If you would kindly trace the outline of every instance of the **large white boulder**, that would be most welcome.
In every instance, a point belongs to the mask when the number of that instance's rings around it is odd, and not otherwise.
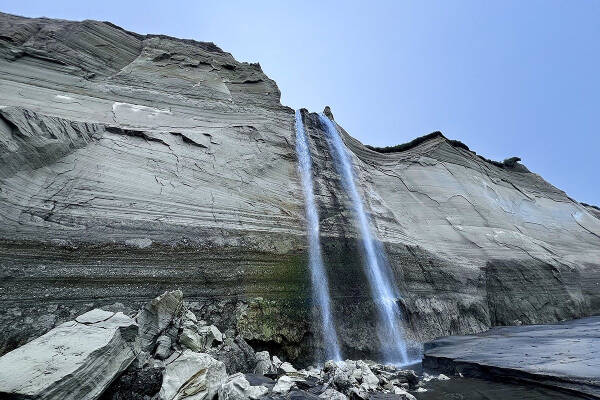
[[[267,387],[263,386],[251,386],[243,373],[237,373],[230,376],[224,384],[218,390],[219,400],[254,400],[266,395],[268,391]]]
[[[273,388],[273,393],[279,394],[280,395],[284,395],[288,393],[293,387],[296,387],[296,383],[294,379],[286,375],[284,375],[279,378]]]
[[[354,364],[355,368],[351,375],[360,383],[360,386],[367,391],[375,391],[380,381],[365,362],[361,360],[357,360]]]
[[[190,350],[186,350],[166,365],[164,376],[160,394],[160,400],[211,400],[216,396],[221,385],[227,381],[227,373],[224,363],[213,358],[209,355],[204,353],[197,353]]]
[[[279,365],[278,372],[278,373],[283,374],[288,374],[297,372],[297,370],[288,362],[284,362]]]
[[[134,320],[120,312],[116,313],[95,309],[78,317],[73,321],[65,322],[42,336],[0,357],[0,397],[37,399],[84,400],[97,399],[116,377],[126,369],[139,351],[136,340],[138,332],[138,327]]]

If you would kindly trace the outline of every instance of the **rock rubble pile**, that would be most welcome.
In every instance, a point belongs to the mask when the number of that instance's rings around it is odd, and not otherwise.
[[[423,383],[413,371],[362,360],[328,361],[321,367],[310,366],[301,370],[267,351],[255,352],[245,340],[234,332],[222,333],[217,327],[197,318],[187,307],[180,289],[162,294],[146,304],[136,315],[130,316],[117,312],[95,309],[57,327],[40,337],[0,357],[0,370],[7,372],[0,375],[0,395],[31,399],[126,400],[181,400],[320,399],[414,399],[411,391],[423,391]]]

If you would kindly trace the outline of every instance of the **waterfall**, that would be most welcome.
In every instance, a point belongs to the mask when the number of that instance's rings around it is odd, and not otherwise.
[[[296,150],[299,162],[298,167],[301,176],[306,212],[307,227],[309,250],[309,261],[313,298],[313,306],[319,310],[326,360],[332,359],[336,361],[342,360],[339,344],[331,313],[328,278],[325,271],[320,242],[319,218],[314,196],[312,168],[312,161],[307,136],[306,136],[300,111],[296,110],[295,118],[296,124]]]
[[[396,288],[389,267],[385,261],[385,255],[379,241],[374,238],[371,229],[369,219],[365,211],[363,203],[356,186],[352,161],[342,140],[334,124],[327,116],[320,114],[320,121],[324,125],[330,149],[337,172],[341,176],[342,184],[351,201],[362,243],[366,263],[365,267],[373,300],[377,309],[379,321],[377,334],[380,342],[380,349],[385,358],[386,362],[397,364],[405,364],[409,363],[401,318],[401,312],[396,302],[399,297],[399,293]]]

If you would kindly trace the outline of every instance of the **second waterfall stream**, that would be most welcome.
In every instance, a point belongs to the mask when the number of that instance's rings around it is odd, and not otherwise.
[[[362,247],[365,259],[364,264],[366,275],[368,279],[372,298],[377,309],[378,316],[377,333],[380,343],[380,351],[386,363],[401,364],[409,363],[400,309],[396,302],[399,297],[398,291],[393,281],[389,267],[385,261],[386,257],[382,252],[382,248],[372,232],[369,220],[363,202],[356,185],[353,164],[345,145],[340,136],[334,123],[325,114],[320,114],[319,118],[324,128],[336,170],[341,178],[343,186],[348,195],[351,202],[358,230],[361,237]]]

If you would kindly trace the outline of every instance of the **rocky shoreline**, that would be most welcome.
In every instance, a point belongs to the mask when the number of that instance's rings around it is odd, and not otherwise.
[[[0,357],[0,398],[57,399],[147,400],[206,399],[233,400],[258,399],[415,399],[411,392],[426,392],[424,385],[433,377],[420,378],[414,371],[364,360],[327,361],[321,367],[311,366],[300,370],[267,351],[256,351],[233,329],[223,333],[215,326],[197,318],[183,298],[182,291],[167,292],[148,303],[133,316],[113,310],[94,309],[58,326],[42,336]],[[444,374],[435,379],[448,379]]]
[[[510,380],[527,384],[534,384],[557,389],[591,398],[600,398],[600,317],[596,316],[553,324],[541,325],[498,327],[477,335],[447,337],[438,339],[426,344],[422,367],[452,375],[459,374],[466,376]]]
[[[95,308],[59,325],[45,334],[0,357],[0,399],[123,400],[276,400],[327,399],[342,400],[486,399],[502,399],[517,395],[525,399],[555,399],[598,398],[593,362],[597,362],[597,317],[564,324],[535,327],[505,327],[477,336],[443,338],[427,344],[422,367],[386,365],[369,360],[326,361],[322,364],[298,368],[285,359],[285,354],[256,350],[234,328],[222,332],[209,320],[200,320],[191,309],[192,303],[185,301],[180,290],[166,292],[146,304],[138,311],[129,310],[118,303],[104,309]],[[572,352],[561,358],[543,345],[549,342],[559,344],[561,340],[589,341],[581,345],[590,351],[581,355],[583,361],[574,360]],[[534,361],[526,345],[527,339],[540,344],[538,351],[540,360],[551,358],[542,364]],[[494,354],[510,358],[510,363],[494,365]],[[562,368],[563,376],[553,376],[547,368]],[[585,364],[592,375],[576,377],[576,372],[584,371]],[[521,369],[520,352],[528,360]],[[502,344],[494,344],[499,338],[510,338]],[[570,378],[564,374],[565,368],[572,371]],[[552,387],[561,391],[548,390],[543,387]]]
[[[278,85],[255,63],[240,62],[214,44],[159,35],[139,35],[103,21],[72,21],[0,15],[0,294],[0,398],[34,398],[138,400],[195,398],[411,398],[425,395],[429,382],[447,382],[367,360],[385,360],[386,347],[376,333],[390,330],[376,314],[382,296],[372,296],[365,264],[364,234],[356,226],[352,202],[327,142],[338,133],[354,174],[354,197],[360,199],[382,256],[394,296],[384,296],[407,341],[419,344],[450,335],[472,335],[503,325],[548,324],[600,314],[600,223],[598,207],[579,203],[510,156],[502,164],[476,154],[464,144],[436,132],[384,150],[363,145],[335,122],[329,106],[324,111],[333,126],[327,129],[317,113],[299,110],[311,159],[313,195],[319,224],[318,237],[340,352],[349,361],[331,363],[319,356],[326,354],[311,292],[306,210],[295,147],[294,110],[281,104]]]

